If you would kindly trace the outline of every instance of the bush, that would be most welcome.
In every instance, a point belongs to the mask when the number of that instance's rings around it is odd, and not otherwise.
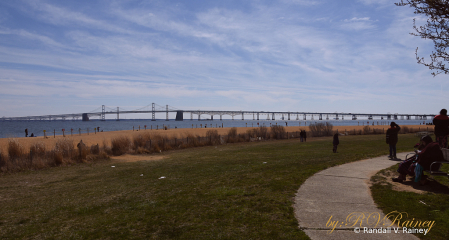
[[[46,154],[46,148],[44,143],[42,142],[35,142],[30,148],[30,153],[32,153],[34,158],[34,156],[40,157],[44,157]]]
[[[180,146],[182,147],[180,148],[195,147],[199,146],[199,144],[198,137],[196,137],[191,134],[190,134],[186,136],[186,142]]]
[[[284,138],[285,132],[285,128],[282,126],[278,125],[275,125],[271,126],[271,137],[275,139],[280,139]]]
[[[206,133],[206,138],[207,138],[209,143],[212,145],[216,145],[220,144],[220,137],[217,130],[208,130]]]
[[[92,145],[90,149],[90,153],[96,155],[98,155],[100,152],[99,144],[95,144],[97,145]]]
[[[55,149],[57,152],[61,153],[63,157],[67,158],[71,158],[74,150],[74,147],[73,140],[71,140],[64,138],[65,139],[61,139],[56,142]]]
[[[407,126],[403,126],[402,125],[401,130],[400,132],[404,134],[406,134],[410,132],[409,128]]]
[[[111,148],[112,154],[117,156],[122,155],[128,152],[131,146],[131,142],[127,137],[122,136],[112,139],[111,143],[112,147]]]
[[[15,139],[12,139],[8,141],[8,151],[9,159],[12,160],[20,159],[23,156],[24,152],[23,146]]]
[[[7,163],[7,158],[2,154],[4,153],[0,152],[0,170],[3,171],[5,170],[2,168],[6,167]]]
[[[228,137],[227,142],[229,143],[238,142],[237,133],[237,129],[238,128],[235,127],[231,128],[228,132]]]
[[[53,161],[56,166],[58,166],[62,164],[63,162],[63,156],[62,152],[61,152],[57,150],[56,150],[54,151],[53,152]]]
[[[259,129],[259,133],[260,131],[259,137],[260,137],[264,139],[266,139],[268,136],[268,128],[264,126],[261,126]]]
[[[327,122],[325,123],[321,123],[311,124],[309,125],[309,129],[313,137],[332,136],[333,134],[333,130],[332,132],[333,126],[331,123]]]
[[[134,150],[138,150],[140,148],[145,148],[145,145],[146,147],[148,140],[149,142],[151,138],[150,135],[151,134],[145,133],[144,134],[140,134],[137,136],[133,138],[133,148]]]
[[[370,134],[370,127],[368,126],[364,126],[363,129],[363,134],[366,135]]]

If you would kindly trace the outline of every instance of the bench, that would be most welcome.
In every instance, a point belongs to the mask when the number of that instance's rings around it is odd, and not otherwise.
[[[440,164],[439,165],[435,171],[427,170],[425,171],[432,175],[441,176],[447,176],[449,179],[449,173],[447,172],[440,171],[440,167],[444,164],[449,164],[449,149],[443,148],[442,147],[443,156],[446,161],[444,162],[434,162],[430,165],[430,169],[432,169],[432,165],[436,164]]]
[[[441,162],[435,162],[431,163],[430,168],[430,169],[434,169],[432,167],[432,165],[437,164],[439,164],[435,171],[427,170],[424,171],[432,175],[439,176],[447,176],[449,179],[449,173],[447,172],[440,171],[441,166],[444,164],[449,164],[449,149],[443,148],[442,147],[443,156],[446,161],[445,162],[439,161]],[[410,153],[406,155],[406,159],[410,158],[409,157],[409,155],[418,155],[415,153]]]

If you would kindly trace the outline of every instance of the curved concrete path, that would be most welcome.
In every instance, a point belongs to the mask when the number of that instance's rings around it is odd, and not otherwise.
[[[419,239],[413,235],[406,233],[402,233],[402,228],[397,230],[401,233],[395,233],[394,228],[391,228],[391,233],[364,233],[363,227],[373,228],[373,217],[380,213],[380,219],[383,219],[385,215],[377,207],[372,198],[368,183],[372,175],[383,169],[390,167],[399,162],[390,160],[385,156],[376,158],[354,162],[330,168],[322,171],[314,175],[305,181],[296,194],[294,207],[295,211],[295,215],[299,222],[299,227],[312,239],[333,239],[331,240],[341,239]],[[361,213],[366,217],[362,222],[360,233],[356,233],[353,224],[356,218],[346,219],[352,213],[356,213],[352,216],[362,216]],[[405,159],[406,153],[398,154],[398,158]],[[366,219],[372,213],[370,220],[367,225]],[[332,231],[332,223],[337,227]],[[360,227],[360,220],[359,220],[356,227]],[[387,221],[386,226],[390,225],[391,221]],[[383,227],[380,223],[377,228]]]

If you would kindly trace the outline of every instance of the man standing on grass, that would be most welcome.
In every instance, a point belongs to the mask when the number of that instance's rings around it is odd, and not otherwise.
[[[435,125],[434,132],[436,137],[435,142],[437,142],[441,148],[447,148],[447,140],[449,133],[449,118],[447,115],[447,111],[446,109],[442,109],[439,115],[435,116],[433,120],[433,124]]]
[[[386,143],[389,144],[389,150],[390,152],[389,159],[393,160],[397,160],[396,153],[396,145],[398,141],[398,132],[399,132],[401,128],[395,122],[391,122],[390,126],[392,126],[387,130],[386,135]]]

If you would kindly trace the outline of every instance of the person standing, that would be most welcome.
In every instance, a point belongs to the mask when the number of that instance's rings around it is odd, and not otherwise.
[[[307,134],[305,130],[303,130],[304,132],[303,131],[304,142],[306,142],[307,136]]]
[[[26,127],[25,132],[26,137],[28,137],[28,129]]]
[[[386,143],[389,144],[389,151],[390,153],[389,158],[392,159],[397,160],[396,153],[396,145],[398,141],[398,133],[400,130],[401,129],[399,125],[394,122],[391,122],[390,126],[392,126],[387,130],[386,135]]]
[[[435,125],[434,132],[436,137],[435,142],[437,142],[441,148],[447,148],[448,144],[447,145],[447,140],[449,133],[449,118],[447,115],[447,110],[443,108],[440,112],[440,114],[435,116],[433,120],[433,124]]]
[[[339,144],[339,140],[338,133],[335,133],[333,137],[333,153],[336,153],[337,152],[337,148]]]

